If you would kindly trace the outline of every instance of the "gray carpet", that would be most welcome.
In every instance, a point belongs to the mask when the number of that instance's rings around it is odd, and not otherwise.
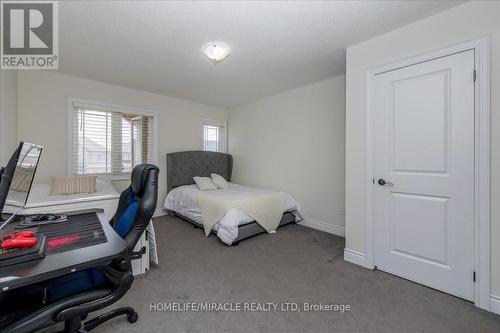
[[[343,261],[344,239],[339,237],[297,225],[286,226],[273,235],[266,234],[244,241],[237,247],[226,247],[214,236],[205,239],[202,231],[177,218],[162,217],[155,220],[159,250],[160,266],[151,269],[146,276],[136,279],[132,288],[119,305],[133,305],[141,317],[136,324],[129,324],[122,318],[117,318],[99,328],[99,332],[378,332],[500,332],[500,317],[475,308],[471,303],[379,271],[374,272]],[[195,312],[149,311],[150,303],[181,302],[265,302],[328,303],[349,304],[352,311],[343,313],[331,312]]]

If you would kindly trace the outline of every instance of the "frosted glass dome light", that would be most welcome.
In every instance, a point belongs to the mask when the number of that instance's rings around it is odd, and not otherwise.
[[[219,63],[223,61],[229,56],[230,52],[230,48],[226,45],[222,43],[218,42],[212,42],[205,44],[202,48],[202,50],[205,55],[211,61],[215,64]]]

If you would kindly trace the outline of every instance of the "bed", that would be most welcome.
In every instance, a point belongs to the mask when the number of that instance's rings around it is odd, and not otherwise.
[[[184,152],[167,153],[167,196],[163,207],[172,215],[177,216],[199,228],[203,229],[203,221],[201,211],[197,199],[199,191],[193,180],[193,176],[210,177],[212,172],[220,175],[230,182],[229,187],[230,191],[240,191],[252,193],[271,192],[267,190],[254,188],[231,183],[233,159],[230,154],[202,151],[182,151]],[[223,218],[216,224],[212,230],[225,244],[234,246],[238,245],[240,241],[266,232],[261,226],[246,214],[238,209],[230,209]],[[302,220],[302,211],[298,202],[286,193],[285,211],[282,216],[279,227]]]

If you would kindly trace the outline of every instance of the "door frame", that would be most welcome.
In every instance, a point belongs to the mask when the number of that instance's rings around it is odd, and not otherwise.
[[[367,70],[365,81],[365,201],[366,220],[365,249],[365,267],[372,269],[375,267],[374,259],[375,247],[373,206],[374,194],[374,176],[373,169],[374,165],[373,110],[373,92],[375,75],[469,50],[474,50],[475,58],[475,69],[477,74],[475,88],[475,144],[475,155],[474,232],[474,262],[474,268],[476,275],[474,302],[476,306],[489,311],[491,307],[490,278],[490,144],[490,36],[488,35],[480,38],[426,53]]]

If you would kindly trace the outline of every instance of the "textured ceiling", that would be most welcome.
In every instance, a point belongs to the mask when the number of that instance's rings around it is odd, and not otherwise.
[[[458,1],[307,1],[293,2],[271,1],[192,1],[66,1],[60,3],[60,71],[67,74],[218,106],[231,107],[344,73],[345,69],[345,48],[349,46],[454,6]],[[215,66],[202,55],[201,46],[212,40],[222,41],[232,47],[232,53],[226,61]]]

